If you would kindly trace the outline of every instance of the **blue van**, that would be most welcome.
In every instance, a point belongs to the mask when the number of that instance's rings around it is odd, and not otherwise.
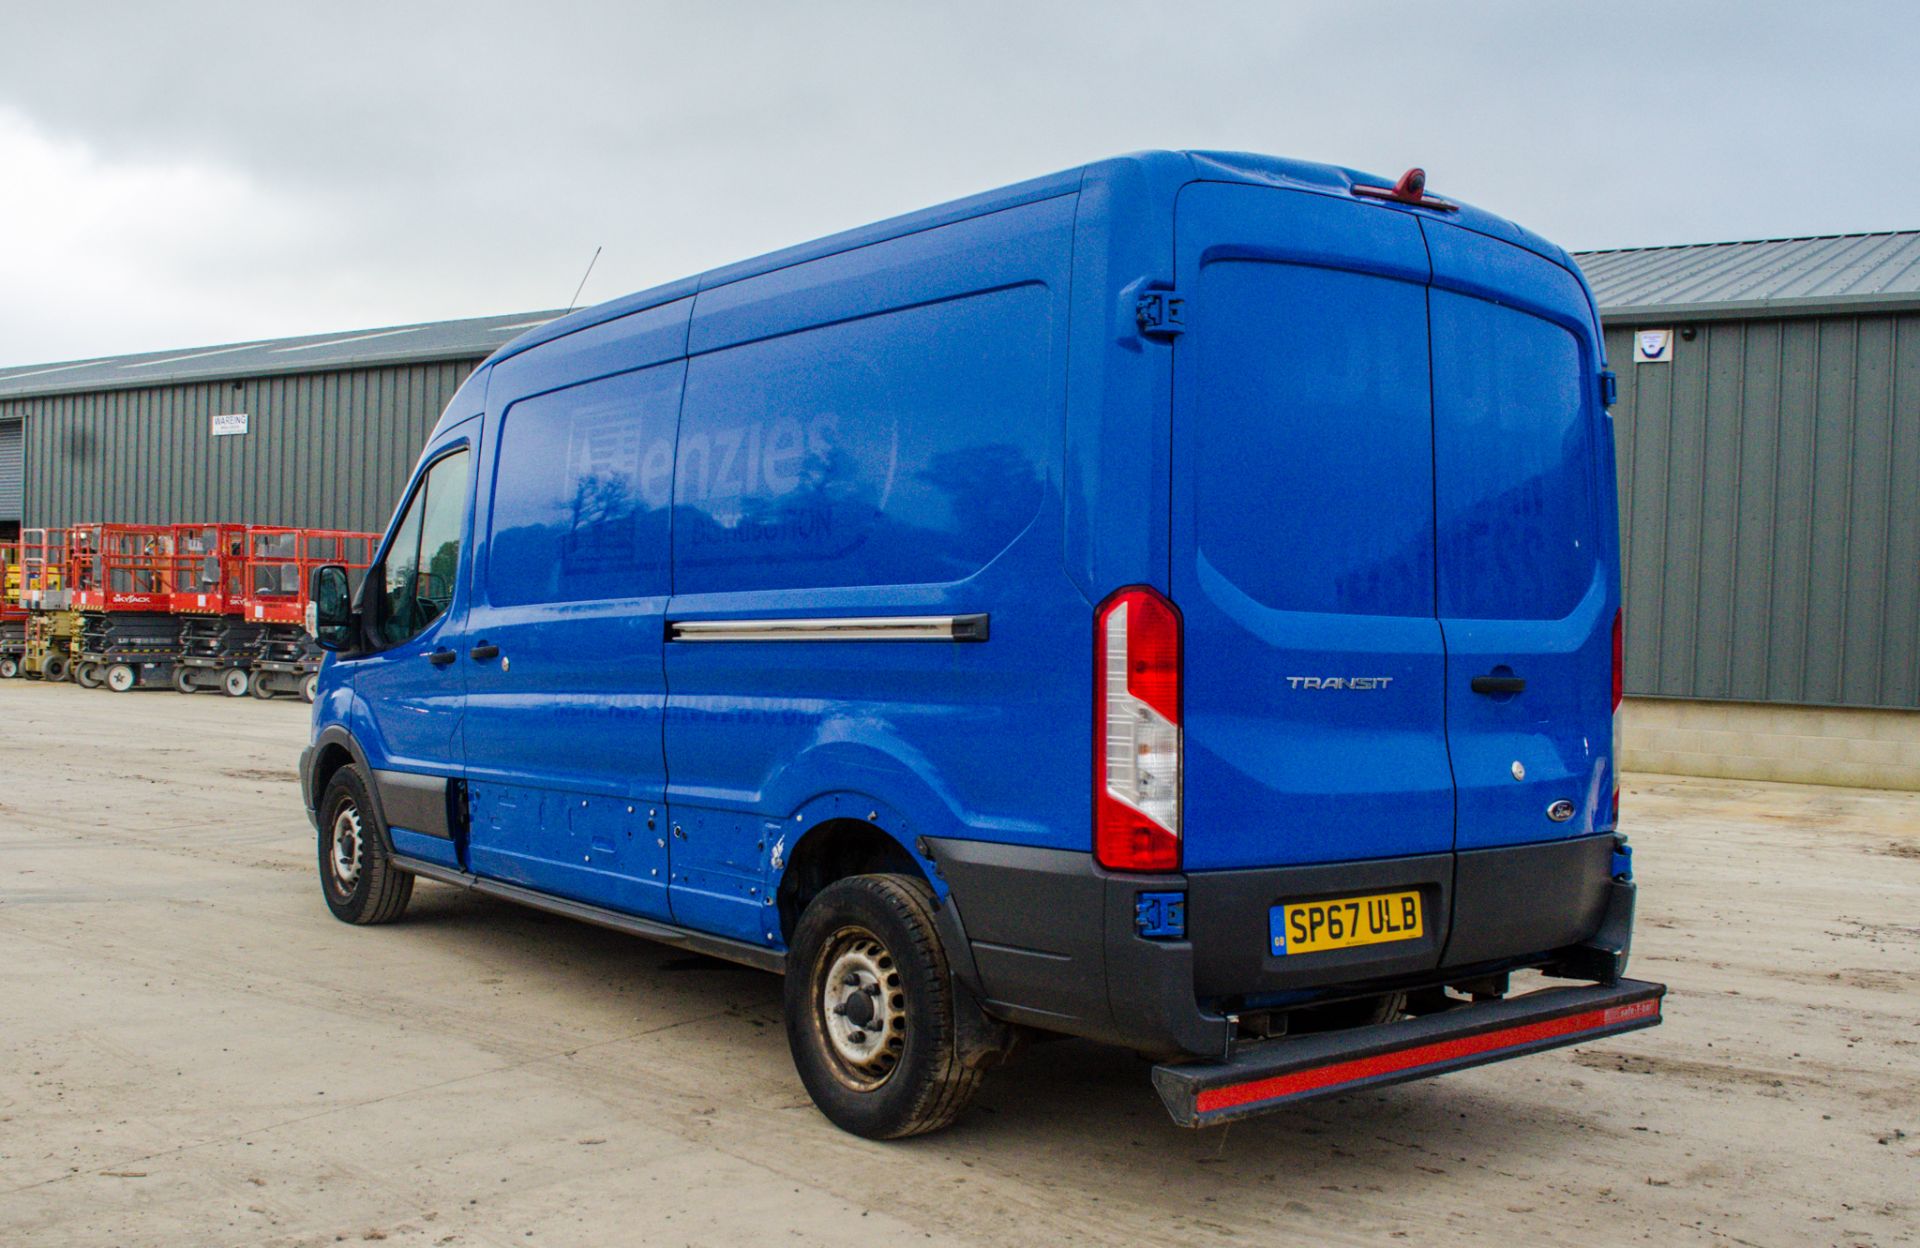
[[[1391,184],[1352,170],[1239,153],[1160,152],[1111,159],[808,244],[561,317],[499,350],[461,387],[435,429],[361,588],[337,566],[314,571],[312,632],[327,649],[302,773],[327,904],[350,924],[399,918],[417,877],[449,883],[782,974],[793,1060],[818,1107],[847,1131],[887,1139],[943,1127],[961,1113],[985,1072],[1036,1036],[1076,1035],[1140,1051],[1173,1118],[1195,1126],[1657,1024],[1664,988],[1623,979],[1635,899],[1614,770],[1621,644],[1611,389],[1592,295],[1565,251],[1493,215],[1427,194],[1418,170]],[[1567,982],[1514,993],[1519,969]]]

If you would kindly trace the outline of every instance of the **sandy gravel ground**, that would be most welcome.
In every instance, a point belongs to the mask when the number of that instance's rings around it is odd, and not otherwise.
[[[1636,973],[1673,986],[1664,1028],[1195,1134],[1169,1125],[1136,1058],[1076,1042],[1044,1046],[990,1082],[972,1114],[948,1134],[886,1147],[839,1134],[811,1109],[788,1062],[772,978],[426,884],[405,923],[364,931],[334,923],[323,907],[292,767],[307,730],[303,705],[0,683],[0,1245],[259,1245],[972,1244],[1906,1244],[1920,1232],[1920,795],[1638,777],[1626,801],[1644,891]]]

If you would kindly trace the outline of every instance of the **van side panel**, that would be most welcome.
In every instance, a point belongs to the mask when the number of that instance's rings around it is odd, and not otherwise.
[[[923,834],[1086,849],[1090,687],[1085,606],[1059,565],[1060,467],[1071,196],[986,215],[701,293],[696,301],[674,489],[675,623],[987,615],[987,640],[669,640],[666,743],[672,817],[673,918],[688,925],[773,945],[782,940],[765,904],[779,867],[825,795],[844,794],[838,814],[877,821],[909,847]]]
[[[1191,164],[1183,154],[1149,153],[1087,167],[1075,220],[1066,450],[1064,556],[1069,572],[1091,604],[1122,585],[1146,584],[1168,593],[1172,358],[1172,345],[1141,336],[1135,307],[1143,289],[1171,287],[1174,280],[1172,214],[1179,188],[1191,178]]]
[[[1432,317],[1437,518],[1439,526],[1438,607],[1448,655],[1447,724],[1458,795],[1457,847],[1462,850],[1569,838],[1594,832],[1611,817],[1611,624],[1619,603],[1617,541],[1605,500],[1614,490],[1605,449],[1612,433],[1599,398],[1599,351],[1585,290],[1567,269],[1527,250],[1446,223],[1422,222],[1433,259]],[[1518,694],[1475,693],[1471,681],[1486,675],[1510,675],[1526,681]],[[1571,818],[1548,813],[1561,801],[1573,803]]]
[[[659,918],[667,916],[664,794],[662,622],[671,582],[669,531],[673,457],[685,365],[681,356],[692,300],[681,300],[547,343],[498,365],[490,396],[488,451],[475,523],[474,592],[467,628],[471,645],[499,648],[491,659],[461,652],[468,687],[464,734],[470,800],[469,869],[487,876],[577,900]]]

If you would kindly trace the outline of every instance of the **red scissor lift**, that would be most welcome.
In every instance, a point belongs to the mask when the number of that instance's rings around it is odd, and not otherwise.
[[[244,696],[249,690],[249,674],[261,627],[242,615],[247,588],[248,528],[241,524],[177,524],[172,530],[170,610],[179,622],[179,660],[172,673],[173,688],[184,694],[206,688],[217,688],[234,697]]]
[[[26,647],[26,630],[29,613],[24,604],[24,568],[21,543],[16,540],[0,542],[0,679],[12,679],[21,676]]]
[[[345,564],[356,590],[379,540],[376,534],[329,530],[253,527],[248,533],[247,594],[242,606],[245,619],[263,627],[256,644],[251,673],[252,693],[263,699],[286,693],[312,701],[323,654],[305,628],[310,569],[321,564]]]
[[[103,683],[117,693],[139,686],[168,683],[179,656],[179,627],[171,611],[173,534],[170,526],[88,523],[69,529],[67,564],[72,609],[80,613],[79,643],[74,676],[83,687],[96,688]]]

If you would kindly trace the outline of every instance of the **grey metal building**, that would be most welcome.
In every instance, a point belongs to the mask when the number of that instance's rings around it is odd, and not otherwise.
[[[1625,546],[1628,691],[1642,697],[1837,707],[1920,709],[1920,231],[1592,252],[1578,257],[1597,293],[1621,393],[1616,415]],[[380,529],[434,420],[459,383],[495,346],[556,314],[548,311],[0,370],[0,524],[61,525],[92,519],[158,522],[213,520]],[[1662,351],[1638,363],[1640,334],[1665,332]]]
[[[25,526],[63,526],[91,520],[149,523],[208,521],[368,530],[381,530],[432,425],[461,381],[496,347],[558,313],[545,312],[413,325],[63,363],[0,368],[0,534]]]
[[[1920,708],[1920,231],[1593,252],[1578,256],[1601,305],[1610,362],[1621,382],[1616,421],[1625,549],[1628,692],[1645,696],[1839,707]]]

